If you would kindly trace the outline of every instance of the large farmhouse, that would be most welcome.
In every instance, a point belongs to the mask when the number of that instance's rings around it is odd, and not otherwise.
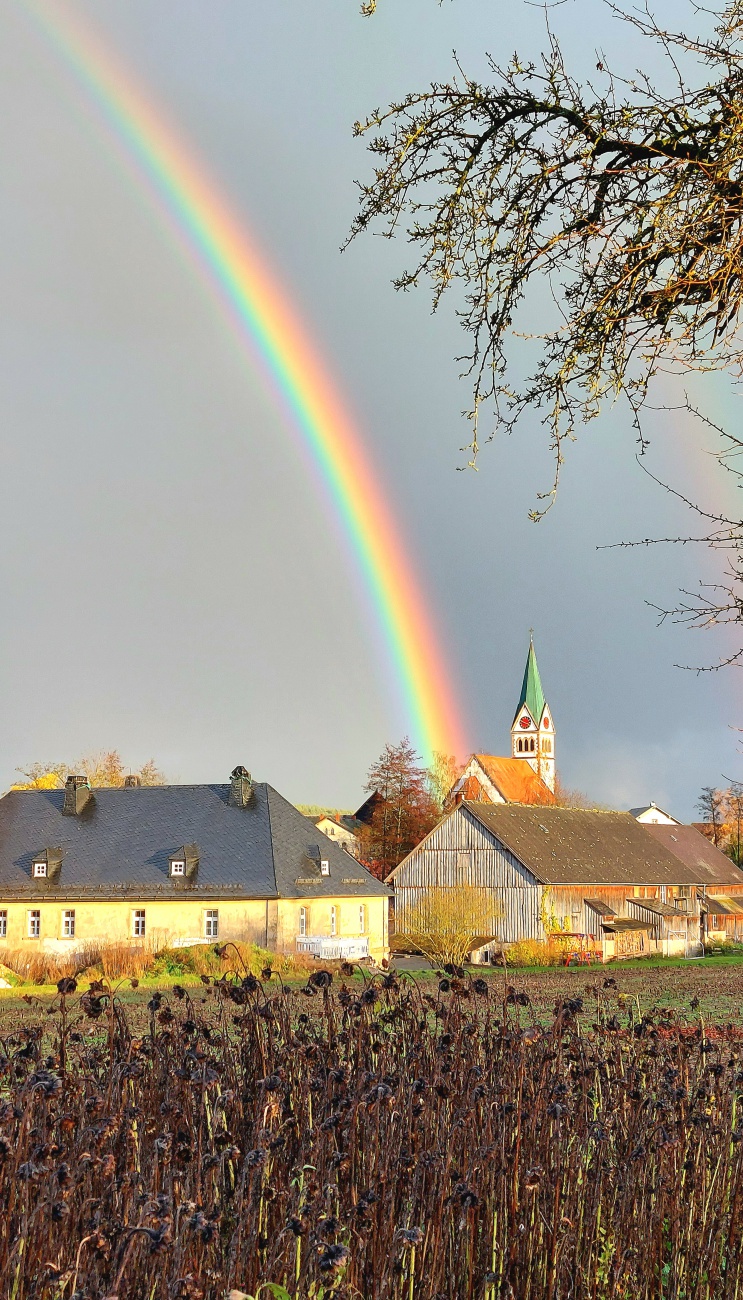
[[[387,950],[388,889],[267,784],[254,783],[245,769],[237,766],[227,784],[141,787],[133,777],[124,788],[91,789],[83,777],[71,776],[63,790],[16,790],[0,798],[0,947],[36,946],[48,951],[64,950],[75,943],[115,941],[157,947],[221,940],[252,941],[277,953],[307,952],[326,957],[384,958]]]
[[[463,801],[407,856],[389,878],[395,889],[395,927],[398,934],[419,929],[427,908],[436,913],[436,896],[446,890],[469,891],[476,914],[473,929],[490,942],[487,952],[524,939],[543,940],[553,933],[573,934],[605,959],[634,952],[695,953],[710,930],[723,932],[743,918],[743,873],[692,828],[675,825],[643,825],[628,813]]]

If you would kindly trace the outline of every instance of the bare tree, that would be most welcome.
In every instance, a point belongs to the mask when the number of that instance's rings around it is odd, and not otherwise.
[[[428,772],[428,783],[430,794],[439,812],[443,810],[448,795],[463,772],[463,766],[455,756],[439,751],[435,751]]]
[[[654,378],[661,369],[743,371],[743,0],[734,0],[710,22],[709,10],[689,9],[709,30],[697,37],[661,29],[647,12],[626,14],[610,5],[616,17],[633,25],[640,38],[662,48],[676,88],[668,94],[642,72],[623,80],[598,58],[595,81],[581,84],[572,76],[550,28],[540,62],[513,60],[505,67],[490,60],[490,85],[471,79],[458,64],[453,80],[409,95],[356,125],[377,161],[374,177],[361,186],[361,204],[350,238],[374,226],[389,237],[404,231],[415,252],[412,264],[394,283],[404,290],[428,280],[436,308],[452,289],[467,342],[464,371],[472,377],[470,461],[477,457],[483,413],[489,411],[493,429],[513,430],[527,411],[539,411],[555,457],[554,481],[539,497],[531,518],[540,519],[554,500],[566,445],[578,426],[598,416],[605,400],[622,395],[628,403],[642,451],[647,444],[640,419]],[[686,596],[675,610],[660,612],[700,626],[743,619],[743,524],[712,513],[700,537],[659,540],[695,541],[731,549],[730,584]],[[554,318],[542,332],[528,332],[530,293],[546,283],[554,304]],[[733,473],[743,442],[727,434],[721,459]],[[524,355],[527,337],[535,356],[526,380],[516,374],[514,354]]]
[[[717,847],[721,840],[724,823],[723,819],[724,797],[723,792],[714,787],[708,786],[703,788],[697,801],[696,805],[710,831],[710,836]]]
[[[461,884],[454,886],[433,887],[419,891],[417,902],[406,908],[404,915],[404,938],[410,947],[436,964],[448,962],[461,964],[467,960],[477,940],[494,939],[494,903],[492,891],[486,888]]]
[[[741,829],[743,822],[743,783],[734,779],[724,793],[724,820],[731,826],[731,833],[726,850],[728,854],[738,866],[743,865],[741,861]]]

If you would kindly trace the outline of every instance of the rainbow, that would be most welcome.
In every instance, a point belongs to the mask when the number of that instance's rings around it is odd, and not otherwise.
[[[309,340],[308,333],[268,264],[201,164],[165,120],[162,110],[155,106],[88,25],[60,5],[26,0],[25,11],[74,73],[156,206],[163,212],[179,244],[187,250],[190,263],[217,302],[252,366],[257,364],[298,445],[298,450],[310,461],[351,550],[372,610],[374,627],[382,636],[393,681],[409,723],[410,738],[427,760],[436,750],[463,756],[467,749],[460,711],[424,595],[359,434],[332,378]]]

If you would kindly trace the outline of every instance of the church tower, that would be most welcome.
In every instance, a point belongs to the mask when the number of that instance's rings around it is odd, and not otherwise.
[[[555,788],[555,734],[552,714],[545,699],[541,682],[532,637],[530,643],[520,697],[511,730],[512,757],[525,760],[553,792]]]

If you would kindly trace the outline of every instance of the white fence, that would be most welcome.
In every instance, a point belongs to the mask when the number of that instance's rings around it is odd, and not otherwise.
[[[296,938],[297,952],[309,954],[324,960],[360,960],[369,956],[369,938],[340,938],[328,936],[307,936]]]

